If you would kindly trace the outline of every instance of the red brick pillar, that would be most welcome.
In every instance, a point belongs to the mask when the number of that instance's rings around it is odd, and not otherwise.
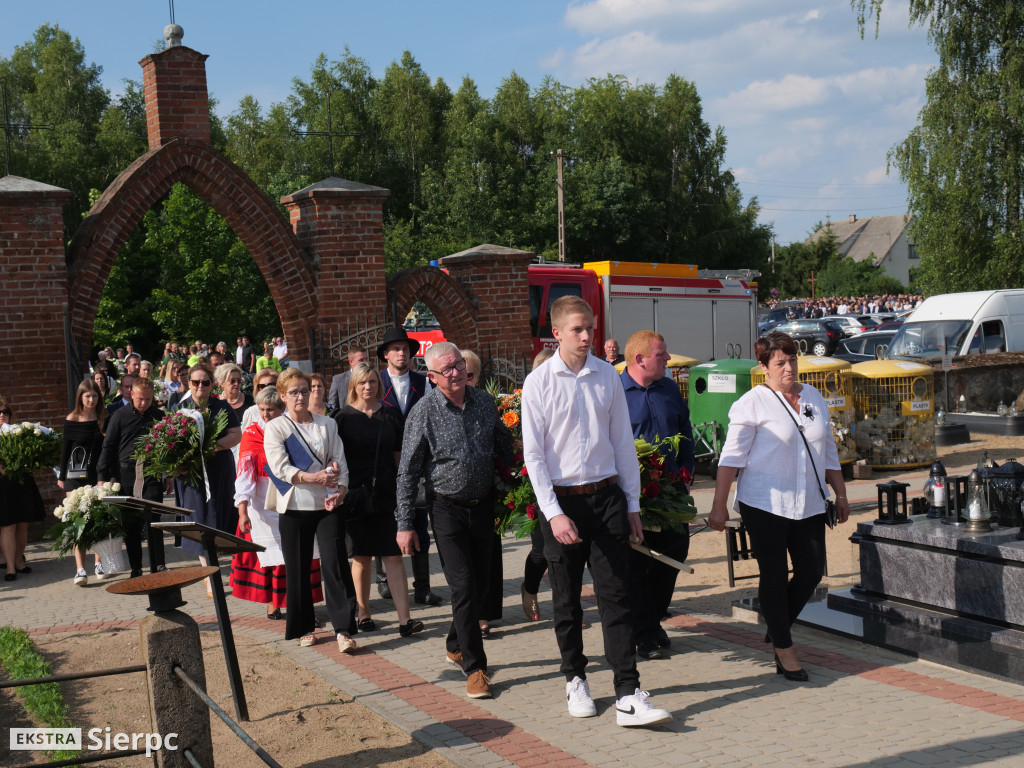
[[[206,55],[184,46],[177,46],[147,56],[139,62],[143,69],[146,116],[149,148],[155,149],[177,138],[191,138],[208,144],[210,140],[209,100],[205,67]]]
[[[11,406],[15,420],[39,422],[51,428],[60,428],[68,409],[68,386],[65,357],[64,314],[67,309],[67,272],[63,239],[62,207],[72,194],[67,190],[15,176],[0,177],[0,337],[3,341],[4,363],[0,379],[0,392]],[[57,487],[50,470],[37,472],[36,480],[44,499],[44,508],[51,511],[63,495]],[[29,535],[34,539],[51,524],[48,517],[44,524],[34,525]]]
[[[291,225],[297,237],[313,259],[317,289],[318,323],[321,329],[331,329],[335,339],[347,333],[346,328],[361,329],[381,320],[388,313],[385,274],[382,205],[391,192],[386,189],[337,178],[330,178],[280,199],[288,211]]]
[[[60,427],[68,410],[63,315],[67,307],[67,273],[62,224],[62,207],[72,194],[67,190],[15,176],[0,177],[0,335],[5,350],[3,372],[0,376],[0,391],[11,405],[17,421],[38,421],[49,427]]]
[[[488,244],[485,244],[442,258],[439,265],[477,302],[476,324],[481,356],[486,355],[489,345],[492,355],[515,360],[529,358],[532,354],[529,319],[529,295],[528,266],[535,257],[534,253]]]

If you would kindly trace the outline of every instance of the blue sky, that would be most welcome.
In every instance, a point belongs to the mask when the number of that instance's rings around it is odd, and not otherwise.
[[[175,19],[185,30],[184,44],[207,54],[208,85],[225,117],[245,94],[252,94],[265,106],[288,96],[293,76],[306,78],[318,53],[338,59],[346,45],[379,75],[408,48],[431,78],[442,78],[455,90],[465,75],[472,76],[482,95],[490,97],[501,80],[514,70],[535,87],[546,74],[572,87],[609,73],[626,75],[631,81],[661,83],[674,72],[696,83],[709,124],[723,126],[728,140],[727,164],[735,172],[746,199],[756,194],[763,207],[761,221],[774,224],[778,244],[802,240],[817,221],[905,213],[906,191],[895,174],[886,175],[886,152],[909,133],[924,102],[924,78],[937,59],[922,28],[908,28],[907,2],[887,1],[878,39],[870,28],[862,41],[847,0],[518,0],[514,2],[393,0],[374,3],[324,0],[285,3],[260,0],[176,0]],[[8,56],[43,23],[56,23],[82,41],[88,60],[102,66],[105,86],[117,93],[123,78],[142,79],[137,61],[152,51],[170,17],[167,0],[32,0],[5,3],[0,23],[0,56]]]

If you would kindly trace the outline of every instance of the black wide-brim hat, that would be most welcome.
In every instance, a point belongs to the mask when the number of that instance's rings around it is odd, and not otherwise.
[[[379,344],[377,348],[377,353],[378,359],[382,361],[385,359],[384,354],[388,344],[398,341],[403,341],[408,344],[410,351],[410,357],[414,357],[418,353],[420,346],[418,341],[410,338],[404,329],[396,326],[388,330]]]

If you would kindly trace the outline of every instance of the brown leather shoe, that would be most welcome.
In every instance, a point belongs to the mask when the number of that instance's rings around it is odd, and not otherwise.
[[[465,674],[465,664],[461,650],[453,652],[446,652],[446,658],[447,662],[457,667]]]
[[[467,697],[475,699],[488,698],[492,697],[491,687],[485,670],[476,670],[470,674],[467,683]]]
[[[521,588],[522,605],[524,614],[528,620],[533,621],[539,620],[539,606],[536,594],[532,594],[527,592],[524,584]]]

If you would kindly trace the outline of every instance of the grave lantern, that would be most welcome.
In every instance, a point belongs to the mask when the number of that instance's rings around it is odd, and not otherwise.
[[[913,522],[908,518],[906,490],[909,484],[893,480],[888,482],[875,484],[878,489],[878,508],[879,516],[874,523],[893,525]],[[897,502],[897,494],[901,497],[902,503],[901,507]]]
[[[960,475],[947,478],[947,501],[946,514],[942,521],[945,525],[962,526],[966,521],[966,507],[968,499],[968,476]]]
[[[967,505],[965,531],[973,533],[992,532],[992,527],[990,521],[991,514],[986,499],[985,487],[977,470],[973,470],[968,479],[968,500]]]
[[[929,476],[924,485],[924,494],[929,506],[927,517],[931,519],[939,519],[945,517],[948,503],[947,498],[947,474],[943,464],[939,459],[932,464]]]

